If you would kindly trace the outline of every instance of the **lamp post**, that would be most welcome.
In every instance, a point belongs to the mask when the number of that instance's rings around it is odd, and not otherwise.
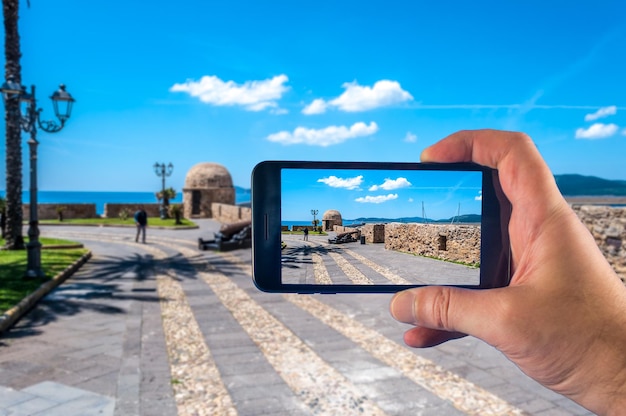
[[[27,246],[27,269],[24,278],[37,278],[46,276],[41,267],[41,244],[39,240],[37,190],[37,147],[39,143],[37,139],[37,128],[49,133],[56,133],[63,129],[66,121],[70,118],[72,106],[75,101],[62,84],[50,97],[53,103],[55,115],[61,124],[48,120],[41,120],[40,115],[43,109],[38,109],[37,105],[34,85],[31,86],[30,93],[26,91],[26,87],[20,85],[11,77],[0,88],[4,100],[19,99],[20,103],[25,105],[25,110],[11,116],[18,118],[23,131],[31,134],[28,141],[30,160],[30,186],[29,190],[30,200],[29,208],[30,212],[28,233],[29,239]]]
[[[313,222],[312,222],[314,226],[314,231],[316,230],[317,226],[317,222],[316,215],[317,215],[319,211],[317,210],[312,209],[311,211],[311,215],[313,215]]]
[[[167,205],[169,205],[169,202],[165,194],[165,178],[171,176],[173,169],[173,164],[170,162],[167,166],[163,163],[159,164],[158,162],[153,165],[156,175],[162,178],[162,204],[160,210],[160,215],[161,219],[167,218]]]

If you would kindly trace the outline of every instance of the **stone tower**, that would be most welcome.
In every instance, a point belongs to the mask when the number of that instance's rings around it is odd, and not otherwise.
[[[335,225],[342,226],[342,217],[339,211],[331,209],[324,212],[322,220],[323,231],[333,231]]]
[[[235,204],[235,191],[230,173],[225,167],[217,163],[203,162],[193,166],[187,173],[183,190],[184,218],[213,218],[211,207],[211,203]]]

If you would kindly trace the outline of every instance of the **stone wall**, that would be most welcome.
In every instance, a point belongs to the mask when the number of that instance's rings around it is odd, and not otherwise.
[[[411,253],[422,256],[434,257],[450,261],[456,261],[468,264],[480,264],[480,226],[466,225],[450,225],[389,223],[384,226],[384,235],[385,249],[394,250]]]
[[[125,209],[128,213],[129,218],[132,218],[135,212],[142,206],[146,212],[149,217],[159,217],[160,215],[159,209],[161,205],[158,203],[106,203],[104,206],[104,212],[103,216],[107,218],[119,218],[120,213]]]
[[[211,208],[212,218],[220,222],[225,224],[232,223],[240,221],[247,220],[251,221],[251,208],[234,205],[218,203],[212,203]]]
[[[626,283],[626,208],[599,206],[584,205],[572,207],[578,216],[590,231],[600,249],[621,279]]]
[[[231,187],[229,188],[192,189],[183,189],[183,213],[185,218],[216,218],[220,215],[213,212],[213,208],[214,204],[235,206],[235,189]],[[197,206],[194,207],[194,193],[197,193],[200,200],[196,201]]]
[[[38,220],[54,220],[58,219],[57,207],[65,207],[63,210],[63,219],[86,218],[97,218],[98,216],[96,212],[96,204],[91,203],[55,203],[53,204],[38,204]],[[29,221],[30,215],[30,204],[22,204],[22,213],[24,221]]]
[[[367,224],[361,227],[362,236],[363,234],[367,243],[385,243],[385,224]]]

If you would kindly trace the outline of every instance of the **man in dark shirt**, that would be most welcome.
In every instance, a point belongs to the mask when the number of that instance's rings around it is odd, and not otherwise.
[[[142,205],[139,209],[135,213],[134,218],[137,228],[137,232],[135,241],[138,242],[140,234],[142,235],[142,243],[145,243],[147,222],[147,214]]]

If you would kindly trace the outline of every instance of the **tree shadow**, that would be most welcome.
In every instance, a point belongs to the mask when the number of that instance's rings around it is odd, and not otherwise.
[[[330,252],[335,251],[335,249],[322,246],[313,246],[304,245],[300,246],[287,248],[282,251],[281,260],[282,267],[289,268],[301,268],[301,265],[309,265],[313,264],[311,255],[315,253],[321,255],[326,255]]]
[[[156,276],[168,269],[175,269],[178,279],[196,279],[195,271],[198,264],[206,261],[201,254],[188,259],[179,253],[165,258],[157,258],[147,253],[130,253],[123,256],[97,256],[85,264],[64,283],[59,286],[42,299],[9,330],[0,335],[0,339],[15,339],[40,334],[45,326],[62,318],[76,315],[85,311],[122,316],[128,313],[129,302],[157,302],[161,300],[157,292]],[[0,347],[7,344],[0,341]]]

